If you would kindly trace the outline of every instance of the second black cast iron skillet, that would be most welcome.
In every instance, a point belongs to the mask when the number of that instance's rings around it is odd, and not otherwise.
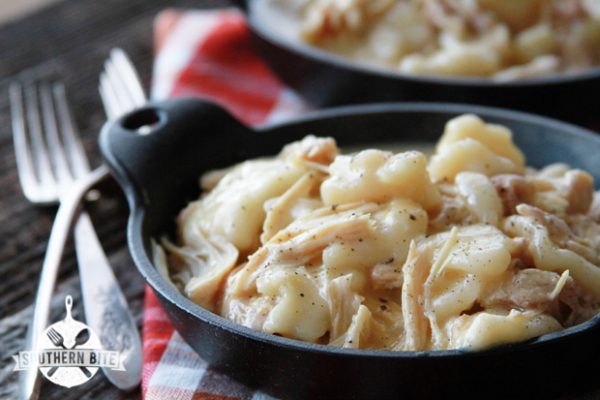
[[[295,89],[313,105],[320,106],[355,104],[374,102],[420,101],[468,103],[502,107],[532,112],[583,124],[600,122],[600,104],[594,98],[600,91],[600,66],[572,74],[559,74],[545,77],[507,82],[497,82],[483,78],[466,78],[404,74],[394,71],[357,64],[342,57],[288,38],[268,28],[270,26],[255,9],[263,0],[234,0],[236,4],[244,11],[253,35],[253,41],[262,56],[282,80]]]
[[[276,154],[283,145],[309,134],[334,136],[341,147],[398,144],[405,142],[434,142],[439,136],[447,120],[462,113],[476,113],[487,121],[504,124],[513,130],[516,142],[526,153],[530,165],[539,166],[560,161],[591,171],[596,179],[600,179],[600,139],[587,131],[551,120],[519,113],[471,106],[435,104],[391,104],[343,108],[312,115],[287,123],[255,130],[245,127],[219,107],[199,100],[183,99],[155,103],[129,114],[105,127],[101,135],[101,150],[113,173],[125,191],[131,210],[128,228],[129,247],[137,268],[156,293],[173,324],[185,340],[207,361],[245,384],[285,398],[311,399],[316,398],[434,398],[459,395],[466,397],[525,397],[548,398],[567,392],[571,394],[597,384],[597,361],[600,354],[600,316],[581,325],[525,343],[507,345],[480,352],[449,351],[431,352],[398,352],[343,349],[306,343],[261,333],[239,326],[196,305],[180,293],[159,274],[152,264],[151,240],[174,232],[174,218],[184,206],[199,196],[198,177],[205,171],[230,165],[254,157]],[[152,124],[151,134],[139,135],[137,128]]]

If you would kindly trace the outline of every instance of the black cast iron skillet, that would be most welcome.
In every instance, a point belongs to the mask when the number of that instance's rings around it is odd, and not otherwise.
[[[100,141],[103,155],[127,195],[131,210],[128,228],[128,242],[136,266],[158,296],[172,322],[183,338],[208,362],[246,384],[285,398],[427,398],[453,395],[514,398],[529,395],[548,398],[566,391],[570,393],[599,383],[596,377],[600,347],[599,316],[579,326],[525,343],[507,345],[480,352],[447,351],[433,352],[398,352],[351,350],[311,344],[261,333],[239,326],[196,305],[171,286],[152,265],[151,240],[174,231],[174,218],[184,206],[199,195],[198,178],[204,171],[230,165],[252,157],[276,154],[283,145],[309,134],[334,136],[341,147],[395,144],[406,142],[435,142],[448,119],[466,112],[476,113],[487,121],[504,124],[513,130],[516,143],[525,151],[530,165],[541,166],[559,160],[587,170],[600,180],[600,138],[584,130],[552,120],[520,113],[472,106],[435,104],[393,104],[340,108],[304,117],[288,123],[256,129],[247,128],[217,106],[198,100],[184,99],[155,103],[127,115],[103,128]],[[140,125],[155,123],[149,135],[139,135],[136,130]]]
[[[584,124],[600,121],[600,104],[595,97],[600,91],[600,66],[572,75],[559,74],[554,76],[500,83],[488,79],[429,76],[405,74],[357,64],[339,56],[299,42],[289,40],[269,30],[266,23],[259,18],[251,5],[265,0],[234,0],[245,12],[253,34],[253,41],[263,57],[277,74],[290,86],[316,106],[340,105],[373,102],[412,101],[427,101],[481,104],[527,111]]]

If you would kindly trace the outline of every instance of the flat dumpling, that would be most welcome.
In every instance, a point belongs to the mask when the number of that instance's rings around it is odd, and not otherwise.
[[[427,160],[423,153],[412,151],[394,154],[390,152],[377,150],[365,150],[356,154],[338,156],[330,166],[330,177],[324,181],[321,187],[321,196],[325,204],[330,205],[360,201],[371,202],[385,202],[398,198],[407,198],[419,203],[426,211],[435,212],[440,207],[440,197],[427,172]]]
[[[477,217],[478,222],[497,226],[503,214],[503,205],[494,185],[489,178],[482,174],[471,172],[462,172],[457,175],[455,180],[458,191],[465,201],[467,208]]]
[[[502,344],[527,340],[535,337],[562,329],[561,325],[551,316],[533,311],[524,311],[512,310],[506,314],[502,312],[480,312],[473,315],[462,315],[448,325],[450,348],[463,348],[473,350],[483,349]]]
[[[465,114],[454,118],[448,121],[443,134],[436,146],[436,151],[440,152],[454,143],[458,142],[466,138],[471,138],[481,143],[494,153],[511,161],[517,166],[523,167],[525,162],[525,157],[518,147],[512,142],[512,132],[506,127],[499,125],[490,123],[486,123],[480,118],[475,115],[469,114]]]
[[[258,293],[265,296],[277,296],[277,301],[274,307],[269,310],[263,326],[264,331],[289,337],[312,342],[323,336],[327,331],[330,325],[330,317],[328,305],[319,293],[318,287],[304,267],[296,268],[276,267],[259,276],[256,285]]]
[[[513,143],[511,131],[504,127],[493,124],[486,124],[479,118],[473,115],[463,115],[450,120],[446,125],[444,133],[436,147],[436,152],[429,163],[429,171],[434,182],[441,181],[453,182],[457,174],[467,171],[480,173],[490,177],[499,174],[524,174],[525,159],[522,153]]]

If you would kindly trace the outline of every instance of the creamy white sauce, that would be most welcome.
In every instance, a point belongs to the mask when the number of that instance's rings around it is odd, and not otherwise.
[[[356,153],[366,149],[376,149],[388,151],[395,153],[410,151],[418,151],[423,153],[428,158],[434,153],[436,144],[424,142],[405,142],[400,144],[380,143],[375,142],[368,145],[354,146],[342,147],[342,153],[346,154]]]

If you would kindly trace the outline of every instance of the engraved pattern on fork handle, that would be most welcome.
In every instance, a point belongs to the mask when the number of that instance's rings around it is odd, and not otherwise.
[[[103,368],[104,375],[116,386],[122,390],[130,390],[138,386],[141,377],[142,361],[142,349],[137,327],[129,310],[127,304],[93,227],[91,220],[87,214],[82,213],[75,226],[74,231],[76,251],[79,268],[83,302],[87,325],[91,327],[99,337],[105,350],[120,351],[125,371],[121,371],[108,368]],[[106,321],[107,314],[113,316],[113,321]],[[107,331],[108,324],[115,328]],[[119,338],[126,338],[126,340],[116,340]],[[107,292],[109,296],[102,296]]]

